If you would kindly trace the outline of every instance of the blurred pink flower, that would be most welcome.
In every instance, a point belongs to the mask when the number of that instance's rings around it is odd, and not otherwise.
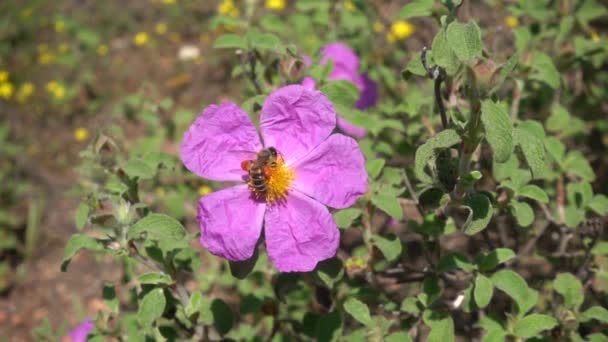
[[[331,73],[328,78],[331,80],[344,80],[349,81],[355,85],[360,91],[360,96],[356,104],[356,108],[362,110],[374,106],[378,100],[377,84],[365,74],[359,74],[359,58],[349,46],[340,42],[329,44],[323,47],[320,52],[323,56],[320,62],[321,66],[331,59],[334,65]],[[348,134],[353,136],[362,137],[366,135],[366,129],[355,126],[338,116],[337,123],[338,127]],[[316,81],[310,77],[305,77],[302,82],[303,86],[313,89],[316,87]],[[305,65],[309,66],[312,62],[309,56],[303,58]]]
[[[264,226],[264,233],[267,250],[272,263],[282,272],[305,272],[313,270],[318,262],[334,256],[339,244],[339,231],[327,207],[344,208],[352,205],[367,189],[367,177],[364,158],[355,140],[340,134],[331,134],[336,124],[336,114],[332,103],[321,92],[298,85],[290,85],[272,92],[263,103],[260,120],[261,141],[247,114],[237,105],[228,102],[207,107],[185,134],[181,147],[181,158],[185,166],[194,173],[209,180],[247,182],[249,173],[240,167],[243,161],[256,159],[256,153],[265,148],[274,147],[279,153],[276,168],[267,178],[267,193],[260,195],[251,182],[227,188],[202,197],[198,204],[198,219],[201,230],[200,243],[213,254],[234,261],[243,261],[252,257]]]
[[[94,329],[94,325],[92,321],[87,318],[80,324],[70,331],[69,335],[65,336],[61,341],[78,342],[86,342],[88,334]]]

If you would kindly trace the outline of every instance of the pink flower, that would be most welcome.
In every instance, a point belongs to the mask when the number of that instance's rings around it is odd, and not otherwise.
[[[213,254],[234,261],[243,261],[252,257],[264,225],[264,233],[267,250],[272,263],[282,272],[304,272],[313,270],[318,262],[334,256],[339,244],[339,231],[327,207],[342,208],[351,206],[367,189],[367,177],[364,165],[364,158],[357,144],[352,138],[339,134],[331,134],[336,124],[336,114],[332,103],[321,92],[296,85],[290,85],[279,89],[270,94],[263,105],[260,120],[261,140],[247,114],[237,105],[228,102],[207,107],[185,134],[181,147],[181,158],[187,169],[200,176],[214,181],[234,181],[244,183],[209,194],[199,200],[197,217],[201,230],[200,243]],[[261,191],[241,167],[242,161],[253,160],[264,147],[273,147],[278,153],[276,164],[265,177],[265,191]]]
[[[69,335],[63,338],[62,341],[77,342],[86,342],[88,334],[94,329],[94,325],[91,320],[87,318],[80,324],[70,331]]]
[[[329,44],[322,48],[320,52],[323,56],[320,62],[321,66],[331,59],[334,65],[331,73],[328,78],[331,80],[345,80],[354,84],[360,90],[360,96],[356,104],[356,108],[362,110],[374,106],[378,98],[377,87],[376,83],[365,74],[359,74],[359,58],[349,46],[343,43],[338,42]],[[366,129],[355,126],[338,116],[337,126],[346,133],[353,136],[362,137],[366,135]],[[316,81],[310,77],[305,77],[302,82],[303,86],[313,89],[316,87]],[[308,56],[304,56],[304,64],[308,66],[313,62]]]

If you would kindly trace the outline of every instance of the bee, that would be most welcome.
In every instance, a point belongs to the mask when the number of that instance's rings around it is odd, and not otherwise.
[[[253,189],[257,193],[265,193],[267,190],[267,182],[273,171],[277,166],[278,152],[274,147],[270,147],[262,150],[257,154],[256,160],[246,160],[241,163],[241,168],[248,173]]]

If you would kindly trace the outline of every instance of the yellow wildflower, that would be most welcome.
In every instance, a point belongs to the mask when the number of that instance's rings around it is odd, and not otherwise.
[[[30,82],[26,82],[21,85],[18,91],[16,96],[17,100],[21,103],[24,103],[33,93],[35,89],[35,86]]]
[[[176,3],[176,0],[162,0],[162,3],[167,5],[171,5]]]
[[[345,9],[349,11],[354,11],[355,9],[355,7],[352,1],[345,1],[343,6],[344,6]]]
[[[506,26],[512,29],[513,29],[519,26],[519,21],[517,17],[510,15],[504,19],[504,21]]]
[[[160,22],[156,24],[155,28],[155,32],[159,35],[164,35],[167,31],[167,24],[163,22]]]
[[[214,190],[209,186],[207,185],[203,185],[198,188],[198,192],[200,196],[204,196],[212,192]]]
[[[364,259],[360,257],[355,256],[347,259],[345,263],[345,267],[347,271],[351,272],[355,272],[363,270],[367,267],[367,263]]]
[[[54,22],[54,28],[55,32],[60,33],[64,32],[65,28],[65,22],[61,20],[58,20]]]
[[[50,52],[46,51],[48,52],[42,52],[38,57],[38,63],[40,64],[47,65],[53,63],[56,57],[54,53]]]
[[[8,81],[9,77],[9,72],[5,70],[0,70],[0,82],[4,82]]]
[[[272,10],[278,11],[283,10],[286,6],[286,1],[284,0],[266,0],[265,5],[266,8]]]
[[[55,81],[52,81],[47,83],[46,87],[47,91],[53,95],[57,100],[63,99],[65,95],[65,90],[64,86],[59,83]]]
[[[412,35],[415,31],[415,27],[410,23],[408,21],[398,20],[392,24],[390,34],[392,34],[394,40],[402,40],[407,38]]]
[[[102,44],[97,47],[97,54],[101,56],[106,56],[108,53],[109,49],[107,45],[103,44]]]
[[[4,98],[6,100],[10,99],[12,97],[14,89],[12,83],[8,82],[4,82],[0,83],[0,98]]]
[[[134,36],[133,41],[135,45],[140,46],[147,44],[149,38],[147,33],[145,32],[139,32]]]
[[[89,137],[89,132],[86,128],[80,127],[78,128],[76,128],[74,132],[74,139],[79,142],[83,142],[87,140]]]
[[[374,21],[372,28],[375,33],[380,33],[384,32],[385,28],[383,24],[381,22],[377,21],[375,23]]]
[[[601,39],[599,35],[596,31],[592,31],[591,34],[591,40],[595,42],[601,41],[599,40]]]
[[[219,14],[226,15],[234,17],[238,17],[240,13],[239,9],[235,5],[233,0],[225,0],[217,6],[217,10]]]

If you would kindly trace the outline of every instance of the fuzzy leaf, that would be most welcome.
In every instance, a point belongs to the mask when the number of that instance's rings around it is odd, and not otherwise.
[[[395,234],[390,234],[386,237],[375,234],[372,237],[372,242],[382,253],[386,259],[390,262],[397,260],[400,256],[402,251],[402,245],[400,240]]]
[[[534,178],[540,178],[545,170],[545,153],[544,146],[540,140],[528,131],[518,128],[514,129],[514,141],[519,146],[530,169]]]
[[[141,159],[137,158],[132,158],[122,165],[122,168],[126,174],[130,177],[137,177],[140,179],[149,179],[155,176],[156,170],[147,163]]]
[[[137,316],[139,322],[144,329],[150,328],[157,318],[158,319],[163,314],[166,304],[166,299],[162,288],[157,288],[147,293],[140,301]]]
[[[241,35],[233,34],[224,34],[216,39],[213,44],[213,48],[219,49],[226,48],[239,49],[243,49],[247,48],[247,43],[245,39]]]
[[[173,281],[169,275],[163,273],[157,272],[146,272],[148,273],[141,274],[138,278],[139,282],[142,284],[163,284],[168,285],[173,283]]]
[[[450,315],[441,313],[430,310],[425,310],[423,317],[425,324],[429,326],[431,330],[426,340],[430,342],[449,342],[454,341],[454,321]]]
[[[455,21],[447,27],[447,40],[450,47],[452,48],[459,60],[466,62],[471,60],[476,57],[481,56],[482,49],[481,32],[478,26],[474,21],[465,24]]]
[[[523,187],[518,191],[518,195],[532,199],[542,203],[548,203],[549,199],[545,191],[539,187],[535,185],[530,184]]]
[[[573,275],[569,273],[560,273],[556,278],[553,283],[553,287],[556,292],[563,296],[564,300],[564,304],[567,308],[574,309],[579,307],[583,303],[584,297],[584,293],[582,285],[580,280]]]
[[[490,271],[496,268],[500,264],[505,262],[515,257],[515,253],[511,249],[505,248],[498,248],[493,250],[487,254],[478,256],[476,259],[476,262],[480,270],[485,272]]]
[[[433,0],[415,0],[403,6],[400,12],[398,17],[401,19],[407,19],[412,17],[416,17],[427,16],[431,14],[433,6]]]
[[[534,79],[545,83],[551,87],[551,88],[556,89],[560,86],[560,74],[555,66],[551,57],[544,53],[537,50],[532,55],[532,68],[535,72],[531,75],[531,79]]]
[[[364,303],[355,298],[351,297],[344,303],[344,310],[358,321],[363,324],[367,326],[372,326],[373,322],[371,318],[368,306]]]
[[[481,117],[485,132],[485,137],[492,149],[494,160],[500,163],[505,162],[510,159],[513,149],[513,129],[510,117],[504,108],[490,100],[486,100],[482,102]]]
[[[448,148],[462,141],[456,130],[448,129],[439,133],[430,139],[416,150],[415,159],[415,168],[414,170],[417,178],[421,181],[427,183],[432,183],[432,179],[425,171],[427,164],[433,157],[437,150]]]
[[[338,211],[333,214],[334,219],[339,228],[347,228],[351,226],[351,225],[362,213],[361,209],[355,208],[349,208]]]
[[[216,299],[212,302],[211,307],[212,314],[213,316],[214,326],[220,335],[224,335],[229,332],[232,328],[234,323],[234,315],[230,307],[222,299]]]
[[[603,216],[607,214],[608,214],[608,197],[602,194],[598,194],[600,195],[596,195],[587,203],[587,207],[589,208],[599,215]]]
[[[72,258],[82,249],[94,251],[100,251],[104,249],[104,245],[102,241],[86,235],[75,234],[71,236],[65,247],[63,261],[61,267],[61,271],[65,272]]]
[[[469,235],[473,235],[478,233],[485,229],[491,220],[493,213],[493,208],[487,196],[481,193],[474,192],[468,195],[465,200],[465,204],[471,211],[467,220],[463,226],[465,234]]]
[[[489,304],[493,294],[493,286],[492,281],[488,278],[479,273],[475,279],[475,283],[474,294],[475,302],[479,308],[485,308]]]
[[[586,322],[591,320],[594,319],[604,323],[608,323],[608,309],[605,308],[600,306],[594,306],[583,312],[581,319],[582,322]]]
[[[82,202],[81,202],[77,209],[75,213],[75,222],[76,226],[79,231],[84,227],[87,222],[89,213],[90,212],[90,208],[86,203]]]
[[[397,198],[394,196],[382,194],[376,194],[372,196],[371,201],[374,205],[380,209],[385,212],[398,221],[403,219],[403,210]]]
[[[533,223],[534,219],[534,212],[528,203],[515,201],[514,200],[510,203],[512,215],[516,218],[518,224],[523,227],[528,227]]]
[[[373,160],[368,160],[366,163],[366,169],[370,180],[371,179],[376,179],[380,174],[385,164],[385,160],[383,159],[371,159]]]
[[[522,338],[528,338],[536,336],[540,334],[541,332],[552,329],[554,327],[558,324],[557,320],[553,317],[547,315],[539,314],[532,314],[525,317],[520,320],[515,324],[514,331],[515,335]]]
[[[495,273],[491,278],[492,282],[496,288],[504,292],[512,298],[517,305],[519,314],[522,315],[530,309],[535,303],[537,299],[537,293],[529,288],[525,280],[517,273],[511,270],[502,270]]]
[[[166,250],[187,247],[187,241],[185,241],[186,233],[185,228],[178,221],[171,217],[163,214],[149,214],[149,215],[141,219],[128,229],[128,239],[140,239],[144,234],[146,239],[150,239],[158,242],[161,249]]]

